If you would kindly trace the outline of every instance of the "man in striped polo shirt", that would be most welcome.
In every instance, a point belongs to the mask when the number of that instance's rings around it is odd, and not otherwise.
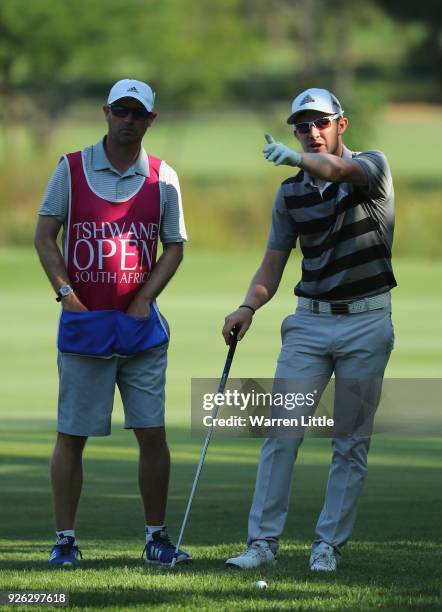
[[[165,381],[169,332],[167,322],[158,310],[156,299],[181,264],[186,236],[178,178],[175,171],[165,162],[145,152],[141,141],[155,119],[154,104],[155,94],[147,84],[133,79],[123,79],[112,86],[103,109],[108,130],[104,138],[80,151],[63,156],[50,179],[39,213],[35,243],[41,262],[62,306],[58,338],[59,401],[58,406],[57,439],[51,464],[56,530],[56,540],[48,562],[54,567],[77,566],[79,553],[75,532],[75,520],[82,487],[82,454],[89,436],[110,435],[115,386],[119,387],[125,414],[125,428],[133,430],[139,446],[139,486],[145,513],[145,542],[144,559],[146,563],[170,564],[176,552],[164,525],[169,482],[170,458],[164,425]],[[191,561],[187,553],[178,550],[177,562]],[[57,244],[57,237],[63,227],[62,254]],[[158,240],[162,242],[162,254],[156,262]]]
[[[391,319],[390,289],[396,285],[391,263],[394,222],[394,195],[391,174],[385,157],[380,151],[352,152],[344,146],[343,139],[348,123],[338,99],[328,90],[312,88],[301,93],[294,100],[288,121],[304,152],[299,153],[265,135],[268,143],[263,152],[267,161],[300,168],[299,172],[282,183],[275,199],[268,242],[263,261],[253,278],[243,304],[226,318],[223,333],[227,344],[234,326],[238,329],[238,340],[244,336],[251,324],[254,312],[272,298],[276,291],[290,253],[298,241],[303,255],[301,279],[295,287],[298,303],[296,313],[285,318],[281,330],[283,342],[274,379],[293,380],[303,385],[303,390],[323,389],[334,373],[336,381],[334,416],[345,427],[332,439],[332,457],[324,506],[317,522],[309,566],[313,571],[335,571],[341,557],[341,548],[350,537],[355,523],[358,502],[367,470],[367,457],[370,441],[370,427],[379,399],[383,375],[393,346],[393,330]],[[249,568],[276,564],[276,553],[287,515],[293,467],[303,437],[273,437],[265,440],[261,453],[254,496],[248,524],[248,547],[245,552],[226,561],[227,566]],[[370,398],[371,413],[360,428],[366,397]]]

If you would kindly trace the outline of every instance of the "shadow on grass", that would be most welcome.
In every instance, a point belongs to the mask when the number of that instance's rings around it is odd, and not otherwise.
[[[209,559],[173,569],[141,566],[132,559],[122,557],[118,559],[99,561],[85,561],[72,579],[63,578],[64,573],[72,574],[72,570],[51,570],[36,563],[22,563],[19,570],[32,572],[36,582],[42,581],[46,584],[50,574],[58,575],[55,590],[61,590],[60,580],[65,582],[64,590],[70,593],[70,605],[79,608],[105,608],[128,609],[132,606],[144,605],[148,608],[157,605],[184,606],[190,609],[209,606],[214,609],[278,609],[290,605],[291,609],[317,609],[314,601],[339,610],[374,609],[440,609],[440,576],[428,576],[426,560],[416,556],[410,565],[410,556],[413,552],[413,546],[397,545],[394,551],[384,543],[367,544],[365,552],[358,550],[359,559],[353,568],[342,566],[336,574],[309,572],[305,566],[305,551],[292,549],[285,552],[277,568],[265,568],[252,572],[231,571],[223,568],[217,559]],[[124,584],[124,577],[117,585],[109,576],[128,574],[128,569],[135,587]],[[269,583],[268,591],[257,591],[255,581],[264,578]],[[0,562],[1,571],[18,569],[15,564]],[[96,571],[104,573],[97,578]]]
[[[442,498],[441,475],[438,469],[413,465],[410,456],[428,462],[429,455],[440,452],[440,442],[419,440],[413,445],[406,441],[377,440],[370,455],[385,457],[385,464],[378,462],[370,467],[354,537],[369,542],[408,540],[434,542],[442,540],[440,515],[438,509]],[[185,548],[244,542],[255,480],[260,441],[214,439],[210,446],[186,530],[184,540]],[[143,518],[138,492],[136,455],[122,458],[112,457],[112,449],[137,449],[132,433],[116,430],[112,436],[105,439],[89,441],[84,460],[85,474],[83,493],[76,526],[81,545],[87,546],[89,540],[134,542],[142,548]],[[10,541],[35,539],[48,542],[48,551],[52,538],[52,505],[48,472],[48,463],[54,440],[51,421],[34,422],[36,431],[23,431],[23,421],[17,421],[17,432],[11,430],[1,437],[14,447],[14,453],[0,455],[0,473],[2,537]],[[321,508],[325,491],[330,453],[328,440],[309,440],[303,445],[295,472],[291,506],[284,534],[285,538],[308,544],[312,538],[316,520]],[[201,447],[200,441],[191,438],[187,429],[168,428],[168,438],[172,452],[183,457],[173,463],[169,498],[167,523],[172,536],[178,533],[193,479]],[[32,534],[23,533],[23,526],[32,524]],[[42,445],[36,451],[27,445],[30,441]],[[223,457],[228,457],[231,463],[224,463]],[[107,453],[100,458],[100,448]],[[240,460],[246,455],[247,461]]]
[[[169,588],[149,586],[148,588],[126,589],[111,590],[106,592],[102,591],[77,591],[70,596],[70,604],[79,607],[95,606],[102,608],[119,606],[124,609],[131,605],[145,604],[149,610],[152,605],[158,606],[162,604],[177,605],[190,609],[195,609],[200,605],[210,605],[211,609],[228,610],[239,605],[248,606],[241,609],[258,609],[253,603],[259,598],[259,609],[266,609],[264,605],[277,609],[278,602],[287,605],[288,595],[287,590],[270,589],[266,591],[258,591],[251,583],[249,587],[197,589],[191,587]],[[310,588],[305,590],[296,590],[296,600],[303,600],[324,597],[324,592]],[[338,593],[334,597],[329,594],[327,598],[331,601],[340,599]]]
[[[275,568],[267,567],[254,571],[243,572],[228,568],[224,565],[225,557],[237,548],[231,545],[207,547],[194,547],[194,563],[177,565],[172,571],[169,566],[146,565],[141,558],[142,547],[136,552],[137,542],[124,543],[124,549],[130,548],[132,552],[117,554],[118,542],[111,553],[106,552],[108,558],[97,558],[102,550],[106,551],[105,542],[99,540],[88,544],[87,549],[83,549],[83,558],[77,571],[83,572],[105,570],[130,569],[150,576],[186,574],[225,575],[259,576],[263,571],[267,575],[276,574],[280,577],[312,578],[325,579],[334,581],[339,576],[340,581],[351,583],[351,577],[367,578],[361,582],[369,582],[375,574],[379,574],[382,585],[385,568],[385,583],[389,585],[391,568],[395,568],[395,574],[398,579],[410,580],[411,575],[416,579],[420,576],[430,578],[428,568],[432,568],[431,574],[434,579],[442,577],[442,548],[439,542],[420,542],[387,540],[380,542],[357,541],[343,549],[343,557],[336,574],[311,573],[308,568],[310,549],[309,542],[297,543],[282,541],[279,553],[278,563]],[[49,567],[47,563],[48,550],[41,545],[26,542],[19,546],[8,546],[2,549],[8,557],[28,555],[42,554],[42,560],[26,560],[0,559],[0,570],[19,570],[30,569],[43,572],[61,571]],[[88,558],[88,551],[93,554],[94,558]],[[407,573],[400,572],[406,567]],[[71,569],[61,570],[71,572]]]

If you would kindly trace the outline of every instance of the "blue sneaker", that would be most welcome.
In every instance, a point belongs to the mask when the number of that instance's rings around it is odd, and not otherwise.
[[[77,545],[74,546],[75,538],[68,536],[59,540],[52,548],[49,560],[49,564],[54,567],[74,567],[78,565],[78,556],[82,557],[81,551]]]
[[[161,530],[153,533],[152,538],[146,545],[143,551],[142,556],[147,564],[151,564],[170,565],[174,557],[176,547],[170,540],[169,536],[165,530]],[[191,556],[182,550],[178,550],[176,559],[176,563],[188,563],[192,562]]]

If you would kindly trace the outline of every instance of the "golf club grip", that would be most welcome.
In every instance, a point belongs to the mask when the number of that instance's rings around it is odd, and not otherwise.
[[[231,366],[235,352],[238,340],[237,341],[237,336],[238,330],[234,330],[229,347],[229,349],[224,368],[218,389],[218,393],[223,393],[226,385]]]

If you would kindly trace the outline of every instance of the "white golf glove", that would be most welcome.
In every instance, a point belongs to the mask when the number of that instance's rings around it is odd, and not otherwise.
[[[274,163],[277,166],[281,165],[298,166],[301,160],[301,154],[291,149],[282,143],[274,141],[273,137],[269,134],[265,134],[265,138],[268,143],[263,150],[264,157],[269,161]]]

